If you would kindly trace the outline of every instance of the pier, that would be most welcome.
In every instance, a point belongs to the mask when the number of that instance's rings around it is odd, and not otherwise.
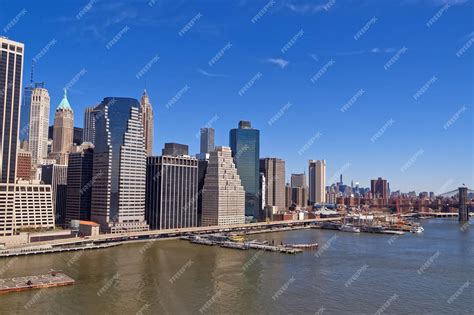
[[[62,286],[71,285],[75,283],[74,279],[71,278],[63,273],[53,271],[48,274],[31,276],[17,277],[6,279],[0,279],[0,293],[18,292],[23,291],[34,289],[38,289],[55,287]]]

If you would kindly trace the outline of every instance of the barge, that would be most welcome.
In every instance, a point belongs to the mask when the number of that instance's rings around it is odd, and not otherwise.
[[[31,276],[17,277],[5,279],[0,279],[0,294],[4,293],[25,291],[27,290],[49,288],[61,286],[73,285],[76,281],[63,273],[53,271],[48,274],[39,275]]]

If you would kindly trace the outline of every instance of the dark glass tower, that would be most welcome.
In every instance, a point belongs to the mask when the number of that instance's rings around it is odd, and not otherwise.
[[[16,162],[19,134],[20,104],[22,84],[22,75],[24,48],[23,44],[0,37],[0,183],[9,183],[14,184],[16,175]]]
[[[239,128],[230,130],[229,141],[237,171],[245,191],[245,212],[246,216],[252,216],[255,218],[259,218],[260,206],[259,200],[260,196],[259,171],[259,163],[260,131],[251,127],[251,123],[248,121],[239,121]]]
[[[28,140],[29,136],[29,127],[30,115],[31,99],[32,93],[34,88],[32,84],[24,88],[22,105],[21,112],[20,123],[19,138],[20,142],[27,140]]]

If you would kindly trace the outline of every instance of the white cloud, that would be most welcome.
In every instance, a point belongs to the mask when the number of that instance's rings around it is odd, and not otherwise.
[[[197,71],[203,75],[209,77],[227,77],[227,75],[221,74],[210,73],[200,68],[198,68]]]
[[[350,51],[337,53],[336,55],[343,56],[355,55],[368,54],[388,53],[392,53],[396,51],[398,49],[392,48],[382,48],[374,47],[374,48],[363,50]]]
[[[289,61],[279,58],[269,58],[265,60],[265,62],[275,64],[281,67],[281,69],[284,69],[289,63]]]

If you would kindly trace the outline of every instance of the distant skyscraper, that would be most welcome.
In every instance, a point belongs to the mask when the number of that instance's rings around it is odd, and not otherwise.
[[[203,197],[202,224],[204,226],[229,225],[245,223],[245,192],[243,188],[232,157],[230,147],[216,147],[215,151],[211,152],[207,169],[202,193]]]
[[[460,222],[468,222],[469,220],[469,213],[468,204],[467,187],[459,187],[459,194],[458,198],[459,202],[458,208],[459,216],[458,218]]]
[[[30,115],[31,99],[32,93],[34,88],[32,83],[30,83],[30,85],[24,88],[22,104],[20,121],[19,138],[20,142],[24,141],[28,141],[29,135],[29,127]]]
[[[54,211],[56,222],[59,226],[65,224],[66,210],[66,196],[67,174],[67,165],[51,164],[46,165],[41,165],[41,181],[45,184],[51,185],[52,189],[52,198],[54,207]]]
[[[80,152],[74,152],[69,154],[69,157],[67,173],[67,190],[66,213],[66,224],[69,224],[71,220],[82,220],[89,221],[91,217],[91,198],[93,182],[93,154],[94,152],[93,145],[85,143],[79,148]]]
[[[145,147],[147,156],[151,156],[153,152],[152,148],[153,144],[153,128],[154,124],[153,119],[153,113],[152,104],[151,104],[146,90],[144,90],[143,94],[140,101],[140,105],[141,117],[143,126],[143,130],[145,142]]]
[[[189,152],[188,145],[181,144],[175,143],[165,143],[163,148],[162,151],[162,155],[178,156],[183,155],[189,155]]]
[[[95,180],[92,190],[92,205],[91,220],[101,224],[101,229],[114,233],[128,231],[137,231],[148,230],[145,220],[146,156],[139,102],[132,98],[115,98],[107,97],[97,107],[99,114],[97,115],[95,145],[93,163],[93,176]]]
[[[93,144],[94,144],[95,139],[96,121],[97,117],[96,116],[99,112],[93,107],[87,107],[85,111],[84,120],[83,141],[85,142],[89,142]]]
[[[239,121],[239,129],[231,129],[229,140],[233,158],[245,192],[245,214],[248,216],[253,216],[254,218],[258,218],[260,209],[259,173],[260,139],[260,131],[256,129],[251,128],[251,123],[248,121]]]
[[[15,183],[16,171],[16,162],[18,148],[20,111],[22,84],[24,44],[0,37],[0,183]],[[0,221],[3,220],[0,213]]]
[[[202,154],[209,153],[214,150],[214,148],[215,132],[213,128],[201,128],[200,133],[200,153]]]
[[[304,173],[301,173],[297,174],[291,174],[291,187],[307,187],[306,176]]]
[[[198,161],[196,158],[187,156],[153,156],[147,158],[146,212],[146,219],[151,229],[172,229],[192,227],[197,226],[198,185]]]
[[[29,150],[32,154],[32,163],[36,165],[43,163],[43,159],[47,158],[48,150],[48,133],[49,123],[50,101],[48,90],[44,88],[44,83],[37,83],[32,91],[31,100],[29,134]]]
[[[56,110],[55,115],[53,133],[53,143],[52,154],[59,164],[67,164],[67,155],[71,151],[73,144],[74,122],[74,116],[73,111],[71,107],[67,98],[67,91],[68,90],[64,89],[64,95],[62,100]]]
[[[326,202],[326,191],[325,193],[326,187],[326,160],[309,160],[309,199],[311,206],[315,203],[322,204]]]
[[[209,162],[209,154],[207,153],[205,154],[199,154],[196,156],[198,159],[198,208],[197,213],[198,211],[198,226],[202,226],[202,210],[203,206],[202,201],[202,191],[204,186],[205,176],[207,171],[207,167]]]
[[[83,128],[78,127],[74,127],[73,138],[73,143],[79,146],[80,145],[84,142],[83,139]]]
[[[262,192],[262,196],[264,196],[265,202],[265,206],[276,206],[278,211],[285,210],[285,161],[281,159],[275,158],[264,158],[260,160],[260,171],[264,174],[265,178],[265,191]]]
[[[386,201],[387,201],[388,197],[388,191],[387,180],[383,179],[379,177],[377,180],[371,180],[371,191],[373,198],[380,198]]]

